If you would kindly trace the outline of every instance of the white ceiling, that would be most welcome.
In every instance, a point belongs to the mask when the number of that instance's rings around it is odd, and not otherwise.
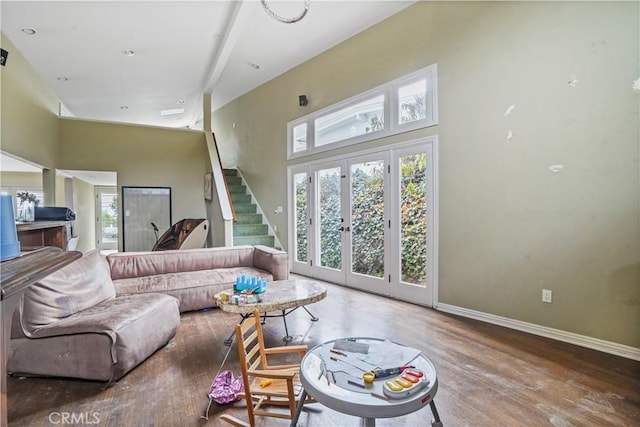
[[[269,17],[258,0],[232,1],[109,1],[1,1],[1,30],[25,57],[62,101],[69,115],[90,119],[173,127],[201,127],[203,93],[211,93],[213,110],[410,5],[415,1],[334,1],[312,0],[306,17],[296,24],[283,24]],[[303,0],[268,1],[269,8],[284,18],[298,15],[305,5]],[[183,109],[184,113],[161,116],[161,110]],[[35,29],[35,35],[24,34],[23,28]],[[134,51],[133,57],[125,54],[128,49]],[[11,51],[6,66],[11,67]],[[282,102],[298,102],[296,98]]]

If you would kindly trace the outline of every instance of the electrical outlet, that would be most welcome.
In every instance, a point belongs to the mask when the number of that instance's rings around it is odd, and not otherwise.
[[[551,290],[543,289],[542,292],[542,302],[548,303],[552,303],[552,292]]]

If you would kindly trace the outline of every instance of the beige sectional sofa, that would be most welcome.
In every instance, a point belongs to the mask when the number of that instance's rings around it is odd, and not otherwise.
[[[175,250],[156,252],[133,252],[115,253],[106,257],[117,296],[147,293],[161,293],[174,296],[180,301],[180,312],[196,310],[215,306],[214,295],[223,290],[231,288],[237,277],[243,274],[256,276],[269,281],[289,279],[288,253],[264,246],[256,245],[183,250]]]
[[[288,255],[284,252],[261,246],[240,246],[236,247],[112,254],[105,258],[95,251],[59,270],[29,288],[14,315],[7,370],[13,374],[68,377],[105,381],[116,381],[172,339],[178,329],[180,312],[215,306],[213,295],[221,290],[230,288],[238,275],[243,273],[271,280],[288,279]]]

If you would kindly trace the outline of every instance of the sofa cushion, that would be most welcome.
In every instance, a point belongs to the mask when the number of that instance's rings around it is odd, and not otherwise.
[[[237,246],[235,247],[227,247],[147,252],[132,252],[114,253],[107,256],[112,280],[121,279],[191,271],[207,270],[220,268],[241,267],[254,267],[254,248],[250,246]]]
[[[22,301],[21,314],[21,324],[25,334],[29,336],[38,329],[115,297],[115,291],[110,275],[108,264],[98,251],[92,251],[79,260],[75,261],[27,288]]]

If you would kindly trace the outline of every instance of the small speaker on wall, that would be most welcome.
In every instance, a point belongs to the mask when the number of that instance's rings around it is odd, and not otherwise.
[[[0,48],[0,65],[5,66],[8,58],[8,52],[5,50]]]
[[[307,106],[308,104],[308,99],[306,95],[300,95],[299,98],[299,106]]]

